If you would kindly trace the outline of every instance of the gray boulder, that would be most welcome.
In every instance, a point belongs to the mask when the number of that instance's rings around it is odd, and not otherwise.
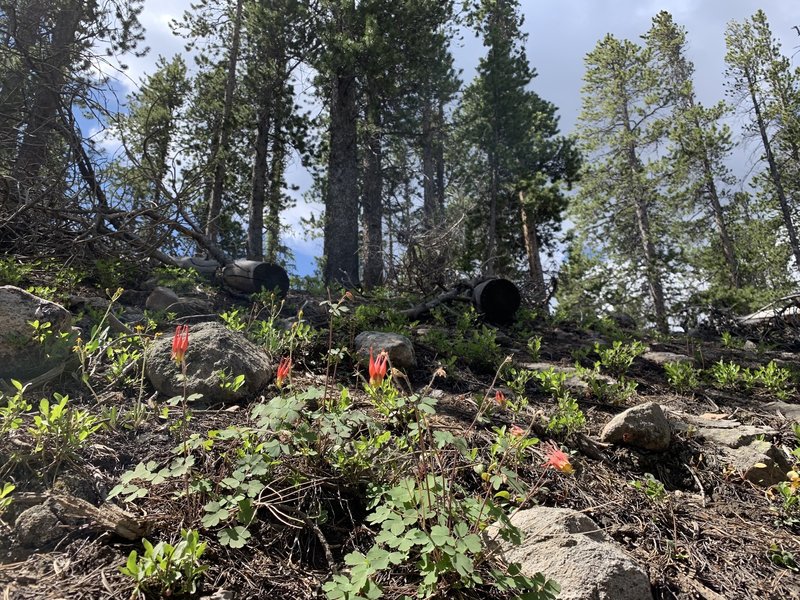
[[[368,360],[371,348],[375,356],[382,351],[387,351],[392,367],[402,369],[408,369],[416,366],[416,359],[413,345],[409,338],[400,334],[369,331],[365,331],[355,337],[355,350],[360,361],[364,362]]]
[[[214,322],[198,324],[190,328],[189,347],[185,357],[187,366],[186,390],[188,394],[202,393],[204,402],[216,402],[231,403],[252,396],[273,378],[273,367],[265,350],[246,339],[243,334],[231,331],[221,324]],[[172,334],[168,333],[154,342],[149,348],[146,355],[146,375],[158,391],[169,396],[182,395],[184,388],[179,368],[171,358]],[[245,383],[238,391],[222,387],[221,370],[232,379],[239,375],[245,375]]]
[[[660,405],[650,402],[629,409],[615,416],[603,429],[600,436],[601,441],[608,443],[622,444],[647,450],[660,451],[666,450],[669,446],[671,438],[671,432],[669,423]]]
[[[12,378],[22,381],[30,380],[49,371],[65,362],[70,356],[70,342],[58,343],[58,333],[71,331],[71,314],[63,306],[35,296],[15,286],[0,286],[0,378]],[[34,330],[29,323],[38,320],[40,324],[49,323],[52,334],[47,342],[43,344],[33,338]]]
[[[517,545],[497,539],[504,558],[509,562],[520,563],[522,574],[530,576],[540,573],[560,583],[561,591],[558,598],[562,600],[651,600],[652,596],[649,579],[644,569],[631,558],[587,516],[571,509],[542,507],[535,507],[512,514],[511,521],[522,532],[522,543]],[[490,536],[494,536],[498,526],[492,526],[487,531]]]

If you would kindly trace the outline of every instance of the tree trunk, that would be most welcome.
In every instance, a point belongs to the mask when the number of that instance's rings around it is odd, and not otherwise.
[[[721,204],[708,157],[705,153],[703,157],[704,173],[707,190],[724,255],[728,266],[732,285],[737,289],[741,287],[738,263],[735,253],[733,243],[729,235],[728,229],[724,219],[723,209]]]
[[[260,109],[256,127],[257,133],[255,143],[255,153],[251,184],[251,195],[248,210],[247,245],[247,258],[251,260],[263,260],[264,253],[263,248],[264,210],[266,191],[268,164],[267,157],[268,153],[269,133],[271,122],[270,116],[272,111],[271,102],[266,100]],[[268,94],[267,89],[264,96]]]
[[[286,152],[286,142],[283,129],[283,119],[279,109],[276,114],[273,130],[273,136],[271,150],[271,164],[270,168],[267,212],[268,216],[266,227],[267,237],[266,260],[276,263],[281,250],[280,237],[281,226],[280,215],[283,208],[283,190]]]
[[[421,144],[423,186],[423,210],[425,226],[427,230],[438,222],[438,212],[435,181],[436,169],[434,146],[434,140],[433,107],[429,101],[423,109],[422,124],[422,135]]]
[[[796,263],[796,268],[800,269],[800,246],[792,219],[790,207],[784,189],[781,174],[772,151],[771,144],[766,130],[766,126],[756,94],[755,83],[749,70],[745,70],[745,73],[760,135],[768,164],[769,171],[779,202],[784,222],[787,229],[791,247]]]
[[[357,84],[355,75],[350,69],[340,69],[331,78],[330,115],[330,144],[328,162],[328,187],[326,201],[323,251],[325,259],[324,280],[326,284],[339,284],[349,288],[359,284],[358,235],[358,213],[357,102]]]
[[[436,126],[437,124],[434,147],[434,159],[436,167],[436,194],[437,210],[440,217],[444,216],[445,199],[444,192],[445,163],[444,158],[444,140],[445,132],[444,125],[445,121],[444,116],[444,102],[438,99],[438,112]]]
[[[650,295],[654,305],[656,325],[658,331],[665,334],[669,332],[660,273],[657,263],[655,249],[650,230],[649,218],[646,203],[642,197],[636,197],[635,202],[636,214],[640,240],[645,257],[646,273]]]
[[[540,306],[545,304],[547,297],[543,271],[540,258],[539,247],[535,226],[531,219],[525,204],[524,192],[519,191],[520,211],[520,216],[522,229],[522,233],[529,264],[529,275],[534,288],[533,301]]]
[[[484,254],[484,262],[483,275],[488,277],[495,275],[496,249],[496,242],[498,181],[496,153],[492,151],[489,158],[490,172],[489,211],[489,217],[487,225],[485,253]]]
[[[366,289],[371,289],[380,285],[383,280],[383,242],[382,227],[383,215],[382,192],[383,185],[382,168],[381,111],[380,102],[374,92],[369,91],[367,100],[366,129],[366,139],[364,159],[363,192],[363,207],[362,207],[364,235],[363,249],[364,253],[364,263],[363,282]]]
[[[36,89],[29,115],[26,121],[23,138],[17,154],[11,175],[13,192],[9,195],[13,206],[18,205],[30,190],[47,158],[47,148],[52,129],[56,126],[57,113],[61,103],[61,95],[66,76],[66,72],[72,57],[72,48],[82,15],[80,2],[68,1],[58,11],[53,30],[48,62],[40,65],[28,65],[35,71]]]
[[[633,200],[635,208],[637,227],[645,262],[646,274],[649,290],[655,313],[655,321],[658,331],[665,334],[669,333],[669,328],[664,299],[660,270],[658,264],[655,247],[651,233],[647,205],[643,195],[644,191],[634,186],[634,192],[636,196]],[[636,151],[635,143],[631,140],[628,144],[628,165],[632,178],[638,178],[641,167]],[[628,110],[626,105],[623,110],[624,123],[629,139],[633,134],[630,125]]]
[[[225,158],[228,148],[230,136],[230,118],[232,110],[241,31],[243,0],[237,0],[234,21],[234,26],[228,58],[228,64],[226,82],[223,101],[223,111],[219,130],[217,134],[219,141],[215,152],[211,157],[214,168],[213,182],[208,207],[208,217],[206,223],[206,236],[216,243],[219,228],[218,222],[222,209],[222,199],[225,175]]]

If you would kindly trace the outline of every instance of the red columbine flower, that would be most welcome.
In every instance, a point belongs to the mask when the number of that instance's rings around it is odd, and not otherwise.
[[[284,379],[290,375],[292,367],[292,363],[290,357],[283,357],[280,362],[277,370],[276,381],[276,385],[280,388],[282,386]]]
[[[569,456],[558,447],[555,443],[551,441],[545,455],[546,461],[543,465],[545,468],[550,466],[564,473],[569,474],[573,473],[574,470],[569,461]]]
[[[373,351],[371,347],[370,351],[369,372],[370,379],[369,382],[372,387],[380,386],[387,373],[388,361],[388,354],[384,351],[378,354],[377,358],[373,358]]]
[[[494,400],[497,405],[502,408],[505,407],[507,400],[503,392],[499,390],[497,390],[495,394],[495,396]]]
[[[189,340],[189,325],[177,326],[173,339],[172,344],[171,358],[179,364],[183,363],[186,351],[188,350]]]
[[[512,425],[512,426],[509,431],[510,435],[516,438],[518,438],[524,436],[526,432],[526,430],[521,427],[517,425]]]

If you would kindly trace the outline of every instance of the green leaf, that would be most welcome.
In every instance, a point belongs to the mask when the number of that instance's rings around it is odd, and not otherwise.
[[[218,538],[221,544],[233,548],[240,548],[245,546],[247,541],[251,537],[251,533],[243,526],[236,526],[223,529],[218,534]]]
[[[455,540],[451,536],[450,530],[446,527],[440,525],[436,525],[432,527],[429,535],[431,540],[438,548],[446,545],[454,545]]]

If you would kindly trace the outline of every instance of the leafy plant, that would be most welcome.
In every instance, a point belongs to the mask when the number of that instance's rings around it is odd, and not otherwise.
[[[557,397],[558,404],[554,413],[549,419],[546,427],[549,432],[566,436],[570,435],[579,431],[585,426],[586,421],[585,416],[575,399],[568,394]]]
[[[498,519],[510,528],[510,523],[502,510],[489,499],[462,497],[447,479],[430,474],[420,479],[404,478],[392,487],[376,487],[371,491],[373,511],[366,520],[380,528],[374,544],[366,553],[355,551],[345,556],[345,563],[350,567],[347,574],[334,575],[322,588],[330,600],[353,598],[380,598],[384,593],[377,581],[379,573],[404,564],[416,564],[421,579],[417,587],[417,597],[428,598],[442,593],[443,589],[472,588],[490,583],[495,589],[522,593],[524,598],[543,599],[554,598],[559,589],[554,582],[546,580],[541,574],[534,578],[520,576],[517,569],[510,569],[509,573],[494,577],[494,581],[486,582],[476,569],[486,550],[478,532],[491,522]]]
[[[616,405],[623,403],[635,395],[638,384],[634,381],[622,376],[617,380],[612,380],[600,373],[600,363],[595,363],[594,368],[588,369],[583,367],[578,364],[576,368],[578,375],[587,383],[592,394],[601,401]]]
[[[240,374],[235,376],[229,374],[224,369],[217,372],[220,380],[220,387],[223,389],[229,390],[235,393],[244,385],[246,379],[244,374]]]
[[[710,374],[717,386],[723,389],[736,389],[742,380],[742,369],[740,365],[731,361],[727,363],[721,359],[713,364],[710,370]]]
[[[534,336],[529,338],[527,342],[527,347],[531,360],[535,361],[539,360],[540,356],[542,340],[542,336]]]
[[[12,256],[0,257],[0,280],[5,284],[17,286],[24,281],[33,269],[35,265],[28,263],[22,263]]]
[[[241,315],[239,309],[233,309],[233,310],[224,312],[220,314],[220,317],[228,329],[235,332],[239,332],[243,331],[247,328],[247,324]]]
[[[625,374],[632,364],[634,359],[645,352],[646,346],[637,340],[627,344],[619,340],[613,342],[611,347],[603,348],[599,342],[595,342],[594,347],[594,351],[598,355],[600,365],[605,371],[618,378]]]
[[[496,340],[497,331],[485,325],[480,325],[478,315],[472,306],[458,316],[454,329],[440,326],[447,324],[442,311],[432,311],[434,318],[440,325],[429,330],[425,337],[425,341],[439,353],[448,358],[455,358],[477,369],[486,371],[495,370],[502,359],[500,348]]]
[[[783,549],[782,547],[775,543],[773,543],[767,552],[767,555],[770,561],[777,566],[785,568],[800,574],[800,566],[797,562],[793,553]]]
[[[206,548],[206,542],[200,542],[198,532],[193,530],[181,531],[181,539],[175,546],[163,541],[154,546],[146,539],[142,539],[144,553],[140,556],[135,549],[129,555],[125,566],[119,568],[120,572],[134,581],[134,594],[140,597],[159,598],[195,594],[199,580],[208,567],[200,563],[200,559]]]
[[[663,501],[666,497],[666,492],[663,484],[650,473],[645,473],[643,480],[635,480],[629,481],[629,485],[645,494],[652,502],[657,503]]]
[[[721,340],[723,347],[730,349],[742,349],[744,346],[744,342],[740,339],[735,337],[728,331],[726,331],[721,334]]]
[[[548,431],[555,434],[567,436],[581,430],[585,425],[586,419],[575,398],[571,396],[566,387],[567,374],[563,372],[558,372],[551,368],[545,371],[538,372],[536,375],[545,392],[553,395],[557,402],[556,410],[548,420],[546,427]]]
[[[5,481],[0,489],[0,515],[2,515],[8,507],[9,507],[13,500],[10,496],[11,492],[15,489],[16,486]]]
[[[686,393],[694,390],[700,385],[699,378],[700,370],[696,369],[688,362],[675,361],[665,363],[664,367],[668,383],[673,388],[680,393]]]
[[[788,388],[788,383],[791,378],[791,372],[785,368],[779,367],[774,360],[765,365],[758,368],[755,372],[755,377],[758,383],[762,385],[770,392],[783,401],[789,397]]]
[[[103,426],[97,417],[86,411],[68,407],[69,397],[58,393],[53,394],[56,403],[51,404],[49,400],[45,398],[41,399],[39,405],[39,413],[33,417],[33,426],[28,430],[35,442],[35,451],[39,453],[47,453],[56,461],[72,458],[84,445],[88,437]]]
[[[187,269],[175,266],[163,266],[154,270],[154,275],[158,285],[170,288],[178,294],[182,294],[192,292],[203,283],[202,276],[194,269]]]
[[[0,401],[5,400],[5,405],[0,407],[0,435],[5,434],[20,427],[23,422],[23,415],[32,408],[31,404],[23,397],[27,386],[16,380],[12,379],[11,382],[16,391],[12,397],[0,392]]]

